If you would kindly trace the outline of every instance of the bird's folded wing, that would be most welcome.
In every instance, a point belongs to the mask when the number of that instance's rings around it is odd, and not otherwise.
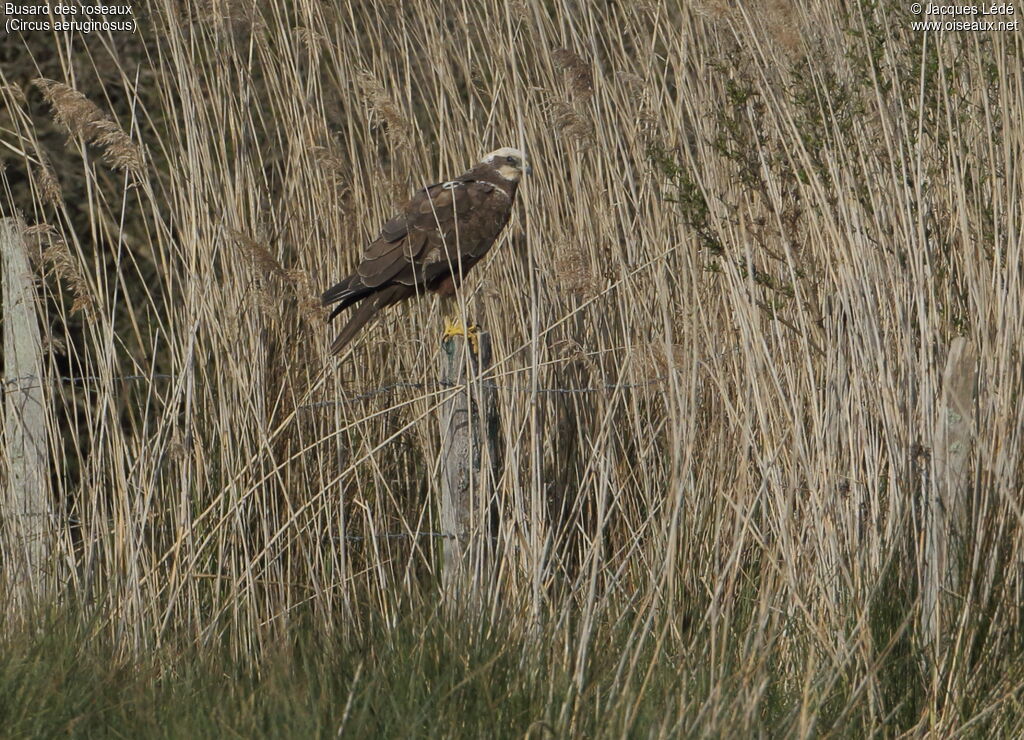
[[[473,183],[462,183],[451,189],[438,184],[421,192],[408,202],[402,213],[386,223],[377,239],[368,245],[357,268],[361,283],[368,287],[380,286],[404,273],[402,283],[418,282],[426,252],[431,253],[428,262],[449,262],[448,253],[453,256],[459,238],[457,226],[461,227],[467,223],[466,217],[481,194],[474,192]],[[434,254],[439,246],[444,254]]]
[[[407,218],[404,212],[392,218],[384,225],[378,239],[385,242],[394,243],[406,235],[408,231]]]

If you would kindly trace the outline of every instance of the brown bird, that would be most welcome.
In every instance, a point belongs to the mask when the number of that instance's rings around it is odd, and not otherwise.
[[[455,179],[423,188],[403,208],[401,213],[387,222],[377,237],[366,248],[354,273],[324,292],[322,299],[324,307],[338,302],[328,322],[348,307],[359,304],[331,346],[331,353],[338,353],[379,310],[429,290],[444,297],[452,296],[472,267],[485,256],[509,220],[521,175],[531,171],[524,154],[517,149],[504,147],[487,154],[476,166]]]

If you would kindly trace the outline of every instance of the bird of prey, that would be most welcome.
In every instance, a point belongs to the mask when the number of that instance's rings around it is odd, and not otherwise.
[[[366,247],[354,272],[322,294],[323,306],[336,304],[327,321],[351,306],[357,307],[331,346],[331,354],[340,352],[378,311],[403,300],[431,291],[444,297],[452,296],[469,270],[485,256],[509,220],[521,175],[531,171],[523,152],[506,146],[487,154],[477,165],[455,179],[425,187],[414,195],[396,216],[386,223],[377,237]]]

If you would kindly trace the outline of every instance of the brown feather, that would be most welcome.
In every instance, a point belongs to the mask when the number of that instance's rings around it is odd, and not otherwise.
[[[377,308],[374,302],[370,301],[365,301],[355,309],[348,321],[330,346],[330,354],[338,354],[359,331],[377,312]]]
[[[355,272],[324,293],[323,305],[339,303],[330,318],[354,303],[357,307],[330,348],[336,354],[384,307],[429,290],[447,296],[452,295],[473,266],[478,263],[492,246],[510,218],[517,185],[501,177],[491,165],[483,162],[453,181],[421,189],[406,203],[401,212],[386,223],[377,238],[367,245]]]
[[[404,286],[392,286],[378,292],[368,299],[360,303],[332,344],[330,350],[331,354],[338,354],[355,336],[382,308],[409,297],[408,289]]]
[[[401,238],[407,234],[407,220],[404,212],[402,215],[394,217],[387,222],[381,230],[381,234],[379,238],[387,242],[394,242]]]

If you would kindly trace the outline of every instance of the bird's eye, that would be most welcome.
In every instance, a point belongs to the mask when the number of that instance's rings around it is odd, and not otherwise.
[[[515,157],[511,156],[507,156],[506,161],[510,164],[515,165],[516,161]]]

